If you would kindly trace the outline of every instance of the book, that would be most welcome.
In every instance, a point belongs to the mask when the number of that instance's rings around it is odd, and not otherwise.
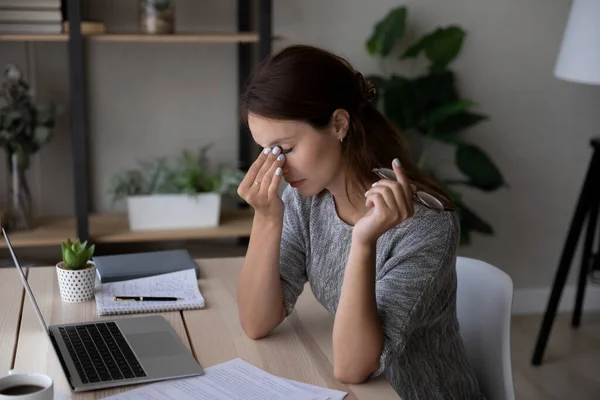
[[[62,25],[54,23],[49,24],[43,23],[5,23],[0,21],[0,33],[9,34],[58,34],[62,33]]]
[[[62,23],[62,14],[60,10],[30,10],[8,9],[0,9],[0,21],[5,22],[53,22]]]
[[[96,263],[98,277],[101,283],[107,283],[134,279],[190,269],[196,269],[197,278],[201,277],[198,266],[191,256],[186,250],[181,249],[179,250],[171,250],[98,256],[94,256],[92,260]]]
[[[28,9],[61,9],[61,0],[0,0],[0,8],[5,8]]]
[[[176,311],[205,308],[205,301],[199,289],[194,268],[180,271],[131,280],[107,283],[97,285],[95,291],[95,298],[98,316],[158,312]],[[182,300],[172,301],[118,301],[113,298],[117,296],[169,297],[182,298]]]

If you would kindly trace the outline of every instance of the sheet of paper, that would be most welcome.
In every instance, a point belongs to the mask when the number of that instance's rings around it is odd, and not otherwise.
[[[168,380],[146,386],[113,396],[104,399],[108,400],[320,400],[335,399],[341,397],[331,397],[333,391],[284,379],[268,373],[239,358],[205,369],[205,375],[189,378]]]
[[[285,380],[289,383],[306,391],[314,393],[322,398],[322,396],[327,396],[323,398],[330,400],[341,400],[345,398],[347,394],[346,392],[330,389],[304,383],[283,378],[280,378]]]
[[[106,283],[97,286],[95,295],[97,308],[99,315],[127,313],[149,311],[158,311],[174,309],[202,308],[205,304],[198,287],[195,269],[189,269],[171,273],[123,281]],[[178,297],[184,299],[179,301],[151,301],[143,302],[115,301],[113,296],[141,296],[164,297]]]

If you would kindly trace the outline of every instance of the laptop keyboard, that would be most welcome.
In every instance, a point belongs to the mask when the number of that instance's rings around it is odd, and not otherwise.
[[[66,345],[78,372],[82,383],[92,383],[133,378],[146,376],[139,362],[117,326],[113,321],[106,323],[98,323],[65,327],[59,327],[59,331]]]

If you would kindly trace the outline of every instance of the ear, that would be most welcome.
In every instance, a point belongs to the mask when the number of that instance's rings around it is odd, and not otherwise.
[[[349,127],[349,123],[350,117],[347,111],[343,109],[338,109],[333,112],[331,119],[331,124],[332,132],[338,141],[343,141],[347,134]]]

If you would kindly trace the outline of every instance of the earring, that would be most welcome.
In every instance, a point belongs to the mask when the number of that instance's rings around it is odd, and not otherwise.
[[[343,137],[341,138],[340,139],[340,143],[343,143],[344,137]]]

